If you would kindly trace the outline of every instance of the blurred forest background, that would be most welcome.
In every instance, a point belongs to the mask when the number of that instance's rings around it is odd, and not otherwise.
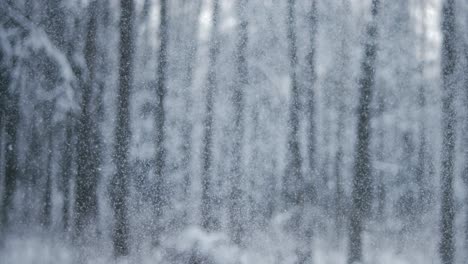
[[[0,0],[0,258],[2,263],[270,263],[467,263],[468,251],[468,1],[455,0],[127,0]]]

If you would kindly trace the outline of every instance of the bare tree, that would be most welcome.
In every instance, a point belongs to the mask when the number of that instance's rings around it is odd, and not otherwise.
[[[95,72],[97,17],[98,13],[97,6],[97,1],[93,1],[88,5],[89,14],[89,18],[87,26],[87,32],[84,52],[86,64],[87,76],[82,83],[82,97],[80,105],[81,111],[78,125],[77,156],[77,171],[75,188],[74,217],[74,226],[73,235],[76,240],[83,234],[83,230],[90,230],[91,234],[95,233],[95,223],[97,215],[97,196],[96,189],[98,181],[98,170],[96,162],[97,157],[93,142],[93,132],[96,128],[92,120],[92,111],[90,110],[95,79]]]
[[[288,151],[286,172],[283,178],[283,196],[287,207],[292,206],[301,205],[303,201],[304,195],[303,185],[304,181],[302,171],[302,159],[300,151],[299,134],[299,124],[300,96],[297,78],[297,39],[295,27],[296,18],[295,13],[295,0],[288,0],[287,11],[287,34],[289,53],[289,73],[291,85],[291,94],[288,125],[289,130],[287,150]]]
[[[442,41],[441,64],[443,89],[442,108],[442,126],[443,140],[441,157],[442,161],[441,168],[441,221],[440,226],[441,238],[439,246],[440,257],[443,264],[452,264],[454,261],[454,254],[455,250],[454,243],[454,218],[455,214],[453,192],[453,181],[455,154],[455,137],[456,115],[453,102],[455,93],[454,76],[457,61],[456,46],[456,31],[455,27],[456,23],[455,14],[455,0],[447,0],[443,2],[442,19]]]
[[[370,106],[375,80],[375,64],[377,52],[377,38],[378,34],[377,27],[377,18],[380,0],[373,0],[371,7],[372,19],[367,26],[366,37],[366,42],[364,48],[364,55],[361,65],[361,76],[359,80],[359,94],[357,133],[357,139],[354,174],[353,178],[352,201],[352,205],[350,217],[349,236],[349,248],[348,263],[350,264],[362,262],[362,234],[364,222],[370,206],[371,200],[371,170],[369,153],[370,133]]]
[[[421,58],[418,67],[418,71],[420,79],[418,87],[418,104],[420,108],[419,121],[419,136],[418,163],[416,173],[416,180],[419,187],[418,202],[420,209],[424,211],[428,209],[429,205],[432,201],[431,193],[429,184],[432,179],[430,170],[433,166],[432,154],[429,151],[429,143],[427,137],[427,122],[426,118],[427,114],[427,101],[426,97],[427,89],[426,75],[427,39],[427,17],[426,13],[427,5],[423,0],[420,1],[421,19],[421,35],[419,41],[420,49],[419,49]]]
[[[16,184],[19,172],[18,163],[18,149],[17,145],[18,135],[18,127],[20,119],[19,112],[19,96],[18,91],[12,91],[9,89],[11,81],[10,70],[0,63],[0,91],[2,98],[2,117],[4,117],[5,135],[5,162],[4,183],[1,206],[0,236],[3,233],[10,223],[10,217],[13,205],[13,199],[16,189]],[[4,58],[3,50],[0,48],[0,58]]]
[[[167,201],[166,193],[165,175],[164,171],[166,162],[166,149],[165,144],[166,132],[165,130],[166,114],[164,106],[166,94],[167,64],[168,32],[168,4],[167,0],[160,0],[160,18],[159,33],[160,41],[158,57],[156,91],[157,105],[155,119],[156,117],[155,123],[157,132],[155,141],[156,145],[155,168],[155,174],[156,180],[154,189],[155,191],[155,195],[153,203],[156,220],[158,222],[163,213],[163,207]],[[160,223],[156,222],[156,234],[153,234],[153,243],[157,244],[161,229]]]
[[[337,235],[341,236],[345,219],[344,190],[343,175],[342,170],[344,154],[344,140],[343,135],[345,131],[346,98],[347,88],[346,79],[349,78],[349,74],[348,65],[350,61],[349,51],[350,52],[347,34],[343,34],[341,38],[339,54],[339,66],[340,75],[338,78],[338,83],[339,95],[337,95],[338,105],[338,121],[336,133],[337,150],[336,150],[333,167],[334,167],[335,189],[335,216]],[[342,20],[341,29],[345,32],[349,32],[349,28],[348,26],[349,20],[350,4],[349,0],[343,0],[341,9],[343,17]]]
[[[465,61],[464,74],[465,80],[464,78],[465,99],[464,97],[465,103],[465,109],[466,113],[464,126],[463,137],[464,159],[465,163],[462,173],[462,179],[465,185],[465,187],[468,191],[468,39],[465,39],[463,50]],[[464,232],[465,238],[465,250],[468,250],[468,196],[465,196],[465,227]]]
[[[213,168],[212,164],[213,160],[213,140],[214,98],[215,92],[217,88],[217,78],[216,71],[219,49],[219,23],[219,0],[212,0],[212,23],[209,53],[209,58],[207,82],[207,87],[205,117],[203,124],[204,126],[203,136],[202,165],[202,203],[201,207],[202,225],[205,230],[211,231],[217,228],[219,224],[214,214],[214,206],[215,204],[212,183],[213,185],[212,172]]]
[[[193,116],[192,112],[193,108],[193,94],[192,89],[195,69],[197,60],[198,48],[198,40],[199,24],[198,20],[201,12],[202,1],[190,1],[190,4],[186,2],[183,4],[188,7],[187,13],[190,13],[184,22],[194,26],[189,28],[188,37],[185,44],[186,54],[188,63],[186,63],[185,67],[184,82],[183,87],[185,106],[185,115],[182,126],[182,142],[183,152],[182,165],[184,170],[183,191],[187,201],[186,208],[184,213],[185,217],[184,221],[186,221],[188,216],[190,197],[190,190],[193,174],[191,164],[192,166],[193,155],[192,150],[194,145],[192,141],[193,123]],[[185,27],[186,23],[180,26]]]
[[[71,113],[68,113],[65,122],[65,135],[64,144],[62,150],[62,159],[60,165],[60,171],[61,177],[60,186],[63,196],[62,215],[62,219],[63,229],[64,233],[68,233],[71,225],[70,220],[71,184],[71,180],[73,176],[73,165],[74,161],[73,156],[74,151],[73,144],[73,118]]]
[[[243,217],[245,213],[243,206],[245,202],[244,197],[244,191],[241,185],[242,183],[244,174],[243,169],[243,162],[242,153],[245,127],[244,120],[245,96],[245,90],[249,84],[247,58],[248,38],[248,22],[246,13],[248,0],[238,0],[236,4],[236,9],[239,22],[237,30],[237,39],[235,55],[236,63],[236,71],[233,97],[234,113],[234,136],[233,157],[234,161],[233,168],[233,173],[230,180],[230,200],[231,204],[229,209],[231,224],[231,238],[237,245],[241,244],[245,229]]]
[[[112,180],[111,187],[111,204],[114,214],[115,221],[113,229],[113,236],[114,253],[115,257],[128,255],[130,250],[129,245],[129,224],[127,202],[129,192],[128,188],[129,166],[129,146],[131,135],[129,123],[129,101],[133,78],[134,33],[134,4],[133,0],[121,0],[120,3],[121,12],[120,16],[119,67],[119,88],[117,98],[117,116],[115,134],[114,156],[113,160],[116,167],[116,172]]]
[[[54,144],[54,132],[53,115],[55,111],[55,107],[56,101],[52,100],[45,103],[44,117],[46,122],[47,136],[46,161],[46,165],[45,176],[46,178],[44,194],[42,202],[41,223],[44,228],[47,229],[50,227],[52,220],[52,180],[53,173],[52,168],[53,164]]]
[[[309,31],[309,46],[306,61],[306,66],[307,80],[305,88],[307,92],[307,117],[309,126],[307,136],[308,140],[307,145],[308,153],[309,177],[308,181],[313,189],[314,188],[313,183],[317,182],[315,178],[317,176],[316,151],[316,139],[317,135],[316,122],[316,85],[317,74],[316,71],[316,48],[318,24],[317,11],[317,1],[313,0],[307,15],[307,19]],[[307,190],[310,192],[316,192],[313,190]]]

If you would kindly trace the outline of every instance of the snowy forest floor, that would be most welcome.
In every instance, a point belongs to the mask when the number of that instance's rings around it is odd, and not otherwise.
[[[271,230],[267,232],[256,232],[242,249],[230,243],[226,233],[213,233],[209,234],[194,226],[186,229],[177,236],[173,236],[162,241],[162,246],[156,248],[150,245],[140,245],[135,238],[131,255],[124,259],[117,261],[112,257],[112,246],[110,239],[104,238],[98,239],[99,243],[94,242],[79,247],[72,244],[69,240],[59,236],[53,236],[37,233],[33,235],[26,231],[23,236],[20,232],[10,234],[5,241],[0,253],[1,264],[21,264],[88,263],[102,264],[107,263],[149,263],[189,263],[193,257],[200,259],[201,263],[246,264],[272,264],[295,263],[296,258],[294,254],[297,242],[293,238]],[[365,263],[398,264],[438,263],[436,240],[437,236],[431,236],[428,231],[415,236],[413,232],[404,233],[398,232],[394,234],[388,232],[376,231],[364,233],[365,249],[364,247]],[[314,264],[337,264],[346,263],[346,239],[325,238],[318,234],[314,237],[313,248]]]

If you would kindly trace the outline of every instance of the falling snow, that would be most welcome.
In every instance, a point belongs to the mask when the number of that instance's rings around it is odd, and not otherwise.
[[[468,2],[459,0],[285,0],[0,0],[0,263],[103,263],[276,264],[309,263],[366,264],[466,263],[468,256],[468,106]]]

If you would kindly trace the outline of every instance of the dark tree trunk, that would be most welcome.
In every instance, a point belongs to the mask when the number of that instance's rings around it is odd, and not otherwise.
[[[339,70],[341,72],[338,78],[338,86],[339,92],[336,98],[338,101],[338,121],[336,133],[336,137],[337,149],[335,155],[333,172],[335,180],[335,220],[337,237],[341,238],[346,216],[344,201],[344,187],[342,170],[344,154],[344,143],[343,136],[345,128],[346,100],[347,88],[346,81],[349,76],[347,67],[350,61],[349,53],[348,40],[345,33],[343,34],[341,44],[339,56],[340,61]],[[344,0],[342,4],[342,11],[343,18],[342,29],[344,33],[348,32],[348,21],[347,16],[349,16],[350,8],[349,0]]]
[[[112,234],[114,249],[114,254],[116,257],[128,255],[130,250],[129,245],[129,224],[127,203],[127,199],[129,192],[128,187],[129,179],[129,146],[131,135],[130,126],[129,101],[133,78],[134,30],[134,4],[133,0],[121,0],[120,3],[121,12],[120,17],[119,66],[119,88],[117,98],[117,116],[115,132],[114,158],[113,159],[116,166],[116,172],[112,180],[111,187],[111,204],[114,214],[115,221]]]
[[[217,88],[217,80],[216,71],[219,48],[219,41],[218,37],[219,31],[218,25],[219,15],[219,0],[213,0],[212,24],[209,55],[207,83],[206,108],[203,131],[202,172],[202,202],[201,206],[202,224],[203,228],[208,231],[212,231],[218,228],[219,224],[214,211],[215,202],[212,187],[213,182],[212,175],[213,165],[212,167],[213,151],[213,123],[214,115],[213,111],[214,103],[214,95]]]
[[[350,218],[349,237],[349,248],[348,263],[358,263],[362,261],[362,234],[364,222],[370,206],[371,200],[371,176],[369,152],[370,132],[370,106],[375,78],[375,65],[377,49],[377,17],[379,5],[379,0],[373,0],[371,8],[372,14],[372,21],[368,24],[366,42],[364,48],[364,57],[361,66],[361,76],[359,82],[359,89],[360,95],[359,100],[358,111],[357,135],[356,156],[353,181],[352,198],[352,205]]]
[[[304,185],[302,192],[305,200],[300,202],[306,203],[299,206],[313,206],[316,202],[317,197],[316,194],[317,175],[316,152],[316,139],[317,135],[316,130],[316,86],[315,88],[317,78],[316,69],[316,48],[318,24],[318,17],[317,0],[312,0],[307,15],[307,20],[309,31],[309,35],[308,50],[306,56],[306,86],[302,90],[306,91],[306,117],[308,122],[307,139],[308,162],[309,168],[308,175],[305,177],[302,176],[303,182],[299,182],[297,186]],[[301,221],[298,223],[303,225],[300,229],[300,240],[302,244],[298,250],[299,263],[311,263],[313,258],[312,246],[313,236],[313,220],[307,212],[307,209],[300,213],[305,215],[300,216]],[[295,99],[298,104],[300,99]],[[294,159],[302,159],[299,156]],[[295,139],[299,142],[299,138]],[[297,112],[299,109],[295,109]],[[299,153],[295,155],[301,155]],[[295,132],[298,137],[297,132]]]
[[[334,167],[335,189],[335,219],[336,229],[338,237],[342,237],[341,236],[346,215],[345,211],[344,198],[344,187],[342,171],[343,161],[344,156],[343,143],[344,145],[343,139],[344,127],[345,129],[344,121],[345,107],[341,97],[338,109],[338,126],[336,134],[336,140],[338,144],[333,167]]]
[[[251,157],[249,158],[247,171],[244,171],[245,179],[244,181],[248,182],[248,189],[244,191],[244,197],[246,204],[243,208],[245,215],[242,222],[245,226],[245,233],[263,226],[267,223],[265,215],[266,209],[265,204],[258,200],[256,196],[256,191],[253,190],[263,189],[263,191],[267,191],[268,187],[263,184],[259,184],[258,178],[266,178],[265,168],[261,164],[261,154],[260,143],[262,140],[262,135],[260,115],[259,105],[259,101],[254,101],[250,109],[250,113],[252,126],[251,134],[247,144],[251,146]],[[249,108],[245,107],[246,112]]]
[[[75,189],[74,220],[74,230],[73,234],[75,239],[79,238],[83,234],[83,230],[91,231],[92,236],[96,232],[95,225],[97,214],[97,198],[96,187],[98,183],[98,169],[96,165],[97,154],[94,145],[93,130],[97,129],[92,119],[91,103],[95,78],[95,70],[97,18],[98,13],[97,6],[97,0],[90,3],[88,8],[90,16],[88,21],[87,32],[84,51],[87,70],[87,77],[82,84],[82,97],[80,105],[81,109],[78,126],[78,132],[77,149],[78,153],[77,162],[77,171]]]
[[[70,112],[67,117],[65,130],[65,139],[63,151],[63,157],[61,163],[61,189],[63,197],[62,216],[63,232],[68,234],[70,227],[70,191],[73,167],[73,121]]]
[[[239,22],[237,32],[237,39],[235,55],[236,63],[235,81],[233,95],[234,117],[234,123],[233,170],[230,181],[230,194],[229,198],[231,203],[229,207],[231,235],[231,239],[235,244],[240,245],[245,231],[244,220],[245,211],[243,207],[244,202],[244,191],[241,185],[244,176],[242,153],[245,127],[244,120],[244,113],[245,101],[244,94],[249,82],[248,77],[247,51],[248,45],[248,22],[246,13],[248,0],[238,0],[236,4],[237,14]]]
[[[465,189],[468,190],[468,63],[465,65],[464,72],[465,80],[464,78],[465,99],[464,97],[465,103],[465,118],[463,134],[463,150],[464,148],[463,158],[465,162],[462,173],[461,177],[465,185]],[[465,251],[468,252],[468,194],[465,198],[465,227],[464,231],[465,247]],[[468,62],[468,41],[465,40],[463,51],[465,59],[465,62]]]
[[[291,90],[291,94],[288,125],[289,130],[287,150],[287,163],[286,172],[283,178],[283,195],[286,208],[303,204],[304,194],[302,169],[302,159],[300,151],[299,134],[299,122],[300,100],[300,96],[296,74],[297,58],[297,49],[295,23],[296,19],[295,14],[295,0],[288,0],[287,21],[287,35],[289,51],[289,55]]]
[[[52,221],[52,184],[53,178],[52,171],[54,151],[54,146],[53,142],[54,132],[53,116],[56,110],[55,111],[56,100],[54,99],[48,102],[46,101],[43,115],[45,120],[45,128],[47,132],[45,133],[47,137],[46,158],[45,162],[46,166],[45,174],[44,175],[46,179],[42,203],[41,220],[42,227],[46,230],[50,228]]]
[[[332,90],[331,92],[332,85],[328,85],[324,90],[322,99],[324,102],[322,123],[322,127],[323,131],[321,141],[322,141],[321,150],[321,164],[319,164],[319,182],[318,184],[319,188],[325,188],[328,186],[330,178],[329,179],[330,167],[331,153],[330,149],[331,143],[331,113],[332,109],[331,106],[332,100],[331,96]],[[330,201],[328,193],[322,193],[318,198],[320,205],[325,209],[327,213],[331,213],[330,210]]]
[[[427,113],[426,109],[426,91],[425,72],[426,66],[426,40],[427,36],[426,19],[426,9],[425,0],[420,0],[421,5],[420,9],[422,13],[421,20],[422,18],[422,31],[419,43],[420,47],[420,54],[421,58],[418,66],[420,82],[418,86],[418,105],[420,109],[419,112],[419,138],[418,161],[416,172],[416,180],[419,188],[418,201],[419,210],[423,211],[427,210],[430,200],[429,188],[428,183],[429,179],[428,168],[429,159],[428,154],[428,146],[426,131],[426,117]]]
[[[306,90],[307,88],[307,117],[309,126],[308,129],[308,143],[307,147],[308,151],[309,179],[310,183],[316,183],[317,170],[316,157],[316,113],[315,92],[316,76],[317,76],[315,67],[316,55],[317,22],[317,5],[315,0],[311,1],[311,8],[307,16],[309,27],[310,40],[308,53],[306,59],[307,84]],[[314,190],[307,190],[311,192]]]
[[[31,141],[28,145],[28,150],[26,156],[26,160],[28,161],[25,165],[24,174],[25,172],[26,186],[26,191],[24,199],[24,212],[22,215],[27,223],[33,224],[32,223],[36,224],[34,214],[35,201],[37,200],[37,194],[40,188],[36,188],[40,179],[41,179],[43,174],[43,170],[41,166],[42,162],[42,155],[41,134],[40,136],[38,125],[33,123],[30,127],[31,131],[30,139]],[[37,116],[38,115],[34,114],[32,120],[36,120]]]
[[[5,58],[4,50],[0,49],[0,149],[1,147],[0,152],[3,153],[4,133],[3,135],[4,129],[7,106],[7,98],[8,88],[10,84],[10,79],[9,72],[7,68],[1,64]],[[2,167],[4,161],[2,159]]]
[[[462,179],[465,185],[465,189],[468,190],[468,63],[464,68],[464,72],[465,80],[464,78],[465,99],[464,97],[466,110],[464,129],[464,139],[463,143],[464,149],[464,162],[465,160],[464,167],[462,173]],[[468,252],[468,196],[465,196],[465,227],[464,231],[465,247],[466,252]],[[464,43],[464,53],[465,61],[468,62],[468,43]]]
[[[156,98],[157,96],[156,118],[155,123],[157,132],[155,142],[156,146],[155,167],[155,175],[156,179],[155,184],[154,210],[156,223],[156,227],[155,234],[153,234],[153,243],[158,244],[160,233],[163,231],[159,221],[163,213],[163,208],[166,204],[167,197],[165,179],[165,171],[164,171],[166,162],[165,158],[166,152],[165,140],[166,136],[165,125],[166,119],[166,115],[164,106],[166,94],[167,65],[168,39],[168,4],[167,0],[160,0],[160,20],[159,31],[160,41],[158,57],[157,73],[157,77]]]
[[[51,102],[47,103],[45,115],[44,117],[47,123],[46,127],[48,130],[47,141],[48,143],[46,157],[46,169],[44,175],[46,177],[45,188],[42,200],[41,223],[43,228],[47,229],[50,227],[52,219],[52,176],[53,150],[53,136],[54,131],[52,118],[55,110],[54,103],[55,105],[55,99]],[[52,42],[56,47],[62,51],[65,49],[65,44],[66,18],[62,0],[51,0],[45,2],[45,8],[46,14],[44,24],[45,31]]]
[[[42,207],[43,205],[42,211],[41,220],[42,227],[49,230],[52,220],[52,174],[53,152],[53,141],[52,137],[53,135],[52,128],[49,123],[48,130],[49,128],[48,135],[48,140],[47,138],[48,144],[47,150],[46,167],[45,175],[46,179],[43,202]]]
[[[455,90],[454,81],[454,76],[456,64],[456,57],[455,6],[455,0],[447,0],[443,2],[442,21],[442,50],[441,54],[443,91],[442,106],[442,134],[443,132],[441,179],[441,221],[440,225],[441,237],[439,249],[442,264],[452,264],[454,261],[454,218],[455,214],[453,192],[453,183],[455,144],[455,135],[456,117],[453,103]]]
[[[380,163],[384,162],[385,140],[385,132],[383,115],[385,111],[385,99],[383,94],[380,94],[378,101],[378,112],[381,117],[380,126],[377,132],[378,142],[377,159]],[[376,189],[377,209],[377,214],[376,218],[379,220],[383,220],[385,213],[386,194],[386,190],[384,182],[385,172],[381,169],[379,169],[377,177]]]
[[[10,79],[9,70],[1,68],[1,72],[0,87],[3,99],[5,103],[2,109],[2,113],[5,118],[5,162],[4,183],[0,215],[0,236],[10,224],[10,214],[13,208],[13,199],[16,189],[16,184],[19,172],[18,163],[18,150],[17,146],[18,132],[18,127],[20,119],[19,108],[19,95],[11,91],[8,91],[10,83]],[[3,62],[4,55],[0,53],[0,62]]]
[[[0,149],[1,147],[0,152],[3,153],[4,133],[3,135],[4,130],[5,120],[7,107],[6,102],[7,104],[7,98],[8,88],[10,84],[10,78],[8,69],[4,66],[2,65],[4,60],[5,60],[5,55],[3,49],[0,49]],[[2,159],[2,167],[4,161]]]
[[[188,40],[185,47],[187,51],[187,62],[185,69],[184,82],[184,86],[185,116],[182,127],[182,143],[183,151],[182,166],[184,170],[183,189],[183,193],[186,204],[184,215],[184,222],[188,221],[190,198],[190,190],[192,182],[192,168],[191,166],[193,158],[192,152],[193,144],[192,140],[193,122],[193,117],[192,113],[193,109],[193,95],[192,91],[194,70],[197,61],[198,47],[198,39],[199,25],[198,21],[201,10],[202,2],[197,0],[194,4],[184,3],[192,7],[195,5],[194,15],[190,15],[188,19],[188,23],[194,24],[194,28],[190,31]],[[191,7],[188,12],[192,11]]]
[[[310,226],[305,225],[304,216],[304,208],[306,191],[304,177],[302,173],[302,160],[300,148],[299,125],[300,127],[300,95],[299,86],[297,78],[297,66],[298,62],[297,55],[297,45],[295,5],[296,0],[288,0],[287,7],[287,36],[289,52],[289,73],[291,84],[291,90],[289,111],[288,130],[289,128],[287,151],[287,161],[285,174],[283,177],[283,189],[284,209],[292,211],[291,221],[289,225],[293,234],[297,235],[300,242],[296,251],[298,258],[298,263],[304,263],[308,262],[311,246],[308,242],[311,235]]]

